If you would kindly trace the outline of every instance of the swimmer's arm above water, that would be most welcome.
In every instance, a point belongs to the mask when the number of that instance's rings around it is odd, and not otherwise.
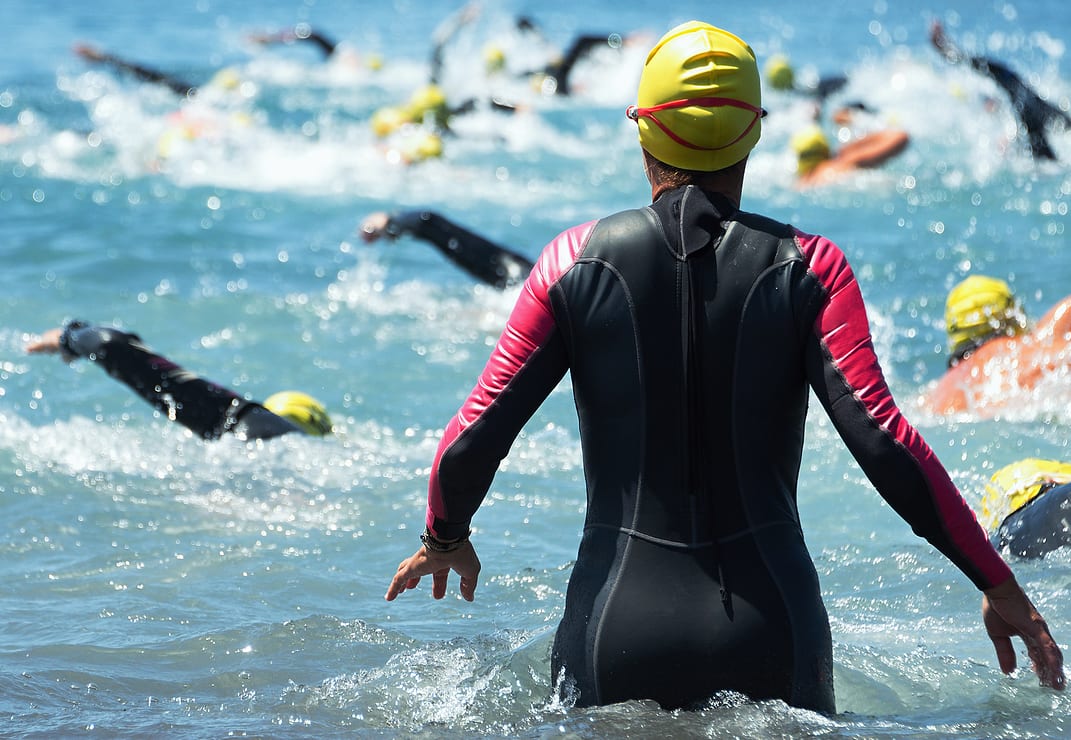
[[[60,339],[63,331],[62,327],[46,331],[40,335],[38,339],[27,343],[25,349],[28,354],[61,354],[64,361],[68,362],[72,361],[76,358],[64,351],[60,343]]]
[[[431,243],[449,260],[476,279],[500,289],[523,282],[531,271],[533,262],[516,252],[501,246],[463,227],[433,211],[413,210],[394,214],[374,213],[365,218],[360,228],[362,239],[369,244],[385,236],[393,241],[404,234]]]

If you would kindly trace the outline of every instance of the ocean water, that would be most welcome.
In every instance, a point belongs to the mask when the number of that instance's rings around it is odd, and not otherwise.
[[[971,271],[1006,277],[1035,317],[1068,292],[1067,215],[1071,192],[1071,132],[1052,133],[1060,163],[1035,164],[1024,151],[1005,101],[989,81],[940,59],[927,44],[928,22],[939,17],[962,46],[1002,59],[1065,110],[1071,97],[1070,8],[1064,2],[866,2],[817,7],[787,1],[721,6],[685,0],[670,6],[608,2],[491,3],[453,39],[444,58],[443,85],[452,97],[499,95],[526,104],[514,117],[482,109],[458,121],[440,159],[407,166],[370,131],[373,110],[402,100],[428,76],[432,35],[462,3],[175,0],[163,6],[107,0],[83,4],[6,0],[0,7],[0,216],[3,221],[0,350],[0,735],[24,737],[654,737],[1071,737],[1071,697],[1041,689],[1028,669],[1003,677],[981,625],[978,592],[880,500],[817,407],[810,418],[799,505],[832,622],[839,713],[826,716],[728,694],[699,711],[667,713],[643,701],[581,711],[552,698],[548,655],[583,520],[584,492],[574,411],[567,383],[551,396],[518,439],[474,524],[484,571],[476,602],[431,599],[428,583],[387,605],[382,596],[398,562],[415,549],[422,526],[427,474],[440,430],[472,386],[516,296],[480,286],[413,239],[365,246],[356,228],[373,211],[428,206],[529,255],[570,225],[649,201],[633,127],[624,117],[647,46],[670,26],[695,16],[735,30],[765,59],[788,53],[802,81],[844,72],[850,83],[832,102],[865,101],[878,124],[902,126],[912,135],[909,150],[882,168],[817,191],[796,189],[788,139],[812,114],[806,99],[771,91],[763,137],[750,163],[744,206],[828,236],[843,247],[860,278],[881,360],[895,394],[975,505],[992,470],[1025,456],[1069,457],[1071,380],[1061,372],[996,418],[932,418],[915,409],[916,398],[943,372],[943,301],[949,287]],[[121,325],[184,366],[259,400],[284,387],[304,389],[327,403],[338,432],[330,439],[287,437],[260,444],[201,441],[164,419],[97,368],[23,353],[28,339],[71,318]],[[536,64],[580,32],[621,32],[627,43],[596,55],[576,69],[576,95],[547,99],[525,82],[487,80],[480,64],[486,43],[501,43],[513,70]],[[1071,555],[1059,551],[1043,560],[1012,562],[1066,652],[1071,637]],[[80,61],[70,49],[83,41],[205,85],[193,100]],[[247,36],[300,22],[329,33],[353,53],[327,64],[307,47],[257,48]],[[510,19],[523,12],[538,20],[547,40],[541,45],[512,32]],[[234,90],[206,85],[224,67],[240,81]]]

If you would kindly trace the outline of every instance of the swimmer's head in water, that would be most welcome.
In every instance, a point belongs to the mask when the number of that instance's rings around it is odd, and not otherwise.
[[[1004,520],[1053,486],[1071,482],[1071,464],[1059,461],[1035,458],[1027,458],[1008,465],[996,471],[986,485],[981,504],[981,523],[990,532],[996,530]]]
[[[403,143],[401,150],[402,159],[409,164],[442,157],[443,152],[442,138],[438,134],[421,131]]]
[[[234,68],[228,67],[220,70],[211,78],[211,86],[228,91],[233,91],[237,90],[241,87],[242,79]]]
[[[264,401],[263,406],[272,412],[292,422],[308,434],[316,436],[323,436],[332,432],[332,422],[323,404],[307,394],[296,391],[283,391],[274,394]]]
[[[437,118],[445,115],[447,107],[446,97],[440,87],[434,84],[430,84],[420,88],[413,93],[406,106],[406,111],[412,121],[419,121],[429,114]]]
[[[489,74],[494,74],[504,70],[506,63],[506,57],[502,47],[495,45],[489,45],[484,48],[483,57],[485,72]]]
[[[637,122],[640,143],[644,150],[660,161],[680,169],[709,172],[726,168],[746,158],[760,138],[762,116],[760,82],[755,54],[746,43],[731,33],[702,22],[692,21],[675,27],[660,39],[648,55],[640,79],[636,105],[628,107],[627,116]]]
[[[822,162],[830,158],[831,152],[828,140],[819,126],[812,126],[794,134],[790,141],[790,146],[796,154],[798,171],[799,175],[805,175],[812,171]]]
[[[959,283],[950,292],[946,301],[945,316],[950,358],[957,361],[990,339],[997,336],[1017,336],[1027,330],[1027,320],[1019,302],[1005,281],[988,276],[972,275]]]
[[[782,55],[775,55],[769,59],[764,69],[765,77],[771,89],[778,90],[791,90],[794,86],[795,82],[794,77],[794,71],[787,58]]]
[[[405,111],[395,106],[388,106],[376,110],[371,117],[371,126],[376,136],[380,138],[386,137],[410,121]]]

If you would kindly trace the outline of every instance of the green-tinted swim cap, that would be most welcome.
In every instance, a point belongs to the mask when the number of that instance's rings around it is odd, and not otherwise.
[[[794,71],[787,58],[782,55],[777,55],[769,59],[764,69],[766,79],[771,89],[780,90],[791,90],[794,86]]]
[[[322,436],[332,432],[332,422],[323,404],[305,393],[294,391],[284,391],[274,394],[264,401],[263,406],[272,412],[292,422],[308,434],[316,436]]]

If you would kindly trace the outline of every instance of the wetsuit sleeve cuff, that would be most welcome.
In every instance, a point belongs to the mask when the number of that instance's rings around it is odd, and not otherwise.
[[[82,356],[75,348],[75,344],[72,340],[73,333],[88,326],[86,322],[78,320],[72,320],[65,325],[59,339],[59,343],[62,351],[68,355],[76,357]]]

